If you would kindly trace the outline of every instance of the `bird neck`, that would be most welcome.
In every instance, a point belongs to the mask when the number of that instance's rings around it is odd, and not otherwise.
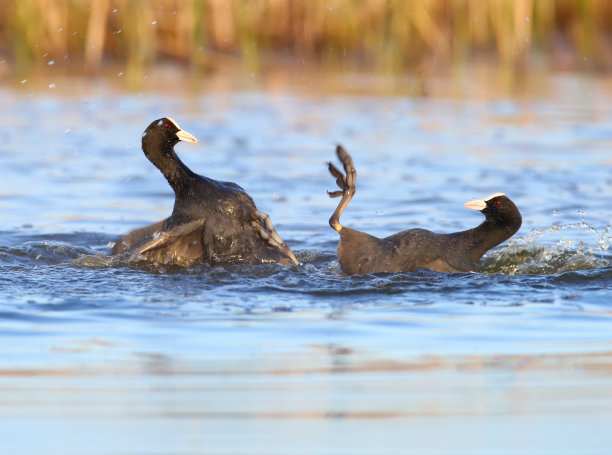
[[[478,226],[463,233],[467,238],[471,257],[476,263],[489,250],[505,241],[517,232],[521,224],[521,219],[513,220],[509,223],[502,223],[491,220],[486,220]]]
[[[179,159],[174,150],[174,145],[166,142],[156,146],[154,153],[146,153],[149,159],[162,173],[176,194],[180,193],[194,175],[192,171]],[[149,151],[150,147],[145,148],[147,145],[143,143],[143,149]]]

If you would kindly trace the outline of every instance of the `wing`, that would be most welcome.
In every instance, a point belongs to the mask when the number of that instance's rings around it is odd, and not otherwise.
[[[119,239],[113,247],[111,254],[116,255],[123,253],[130,250],[139,244],[154,236],[155,233],[163,230],[167,226],[168,218],[154,224],[133,230]]]
[[[160,232],[147,241],[137,247],[135,251],[146,256],[151,260],[161,263],[173,262],[174,263],[187,263],[195,261],[201,261],[203,258],[204,247],[202,243],[202,239],[203,235],[202,231],[207,220],[202,218],[187,223],[181,224],[168,230]]]

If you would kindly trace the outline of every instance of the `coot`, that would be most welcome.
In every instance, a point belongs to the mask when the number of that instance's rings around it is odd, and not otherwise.
[[[197,142],[196,138],[180,128],[173,119],[166,117],[153,121],[142,135],[142,148],[146,156],[163,174],[175,193],[174,207],[171,216],[155,224],[132,231],[120,239],[113,247],[112,254],[119,254],[128,251],[138,252],[151,261],[168,264],[187,265],[195,262],[220,263],[280,263],[285,265],[298,264],[297,259],[275,230],[269,216],[258,210],[250,196],[238,184],[218,181],[193,173],[175,154],[174,147],[179,141]]]
[[[355,193],[356,171],[351,157],[342,146],[338,146],[336,152],[345,169],[345,175],[330,162],[329,171],[336,179],[340,191],[328,192],[330,197],[343,197],[329,221],[330,226],[340,233],[340,241],[337,253],[340,266],[345,274],[412,271],[420,267],[441,272],[469,272],[478,270],[480,258],[490,249],[508,239],[520,228],[522,221],[521,214],[513,202],[502,193],[493,194],[485,199],[471,201],[464,204],[468,208],[481,211],[485,216],[485,221],[474,229],[448,234],[437,234],[424,229],[409,229],[381,239],[374,236],[345,227],[340,224],[339,218]]]

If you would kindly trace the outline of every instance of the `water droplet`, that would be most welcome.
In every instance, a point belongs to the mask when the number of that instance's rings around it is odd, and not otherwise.
[[[122,33],[122,29],[119,29],[114,32],[112,33],[114,34],[116,34],[114,35]]]
[[[64,132],[66,134],[67,134],[71,132],[71,128],[67,128]]]
[[[56,85],[55,83],[51,83],[50,85],[49,83],[49,88],[52,89],[53,89],[57,86]]]
[[[25,79],[20,82],[21,85],[25,85],[25,84],[27,81],[27,79]]]
[[[532,21],[530,20],[532,19],[528,16],[524,19],[528,22]]]
[[[154,20],[152,23],[152,25],[156,25],[157,24],[157,20]]]
[[[115,9],[111,12],[116,13],[118,12],[118,9]]]
[[[557,214],[556,210],[553,210],[552,216],[556,217],[557,215]]]
[[[145,80],[149,79],[148,78],[148,75],[146,75],[142,78]]]
[[[122,77],[124,73],[123,72],[119,72],[117,75],[118,77]]]
[[[55,64],[54,60],[51,60],[46,63],[50,66],[53,66]]]

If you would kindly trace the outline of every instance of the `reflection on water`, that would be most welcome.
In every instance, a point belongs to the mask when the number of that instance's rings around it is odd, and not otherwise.
[[[295,335],[287,344],[280,342],[279,322],[306,330],[300,338],[313,339],[324,321],[312,319],[308,324],[282,317],[274,321],[260,321],[275,334],[263,334],[257,330],[258,321],[235,321],[232,335],[254,343],[248,349],[234,342],[214,344],[209,333],[200,349],[181,351],[187,346],[177,342],[171,355],[138,351],[126,356],[120,342],[94,339],[84,342],[72,341],[69,347],[54,346],[50,351],[61,363],[72,364],[46,370],[32,369],[3,371],[0,377],[0,396],[7,419],[3,424],[4,441],[26,453],[35,453],[44,442],[52,453],[400,453],[414,448],[427,453],[454,452],[459,444],[468,453],[512,452],[535,453],[553,449],[556,453],[605,453],[610,444],[607,424],[612,401],[612,351],[559,354],[478,354],[446,355],[438,353],[416,356],[402,354],[400,349],[384,346],[345,347],[351,336],[341,326],[327,327],[329,343],[298,347]],[[37,440],[22,437],[25,425]],[[103,359],[110,355],[114,361],[110,364]]]
[[[0,274],[0,331],[3,337],[0,366],[1,440],[11,453],[181,454],[476,453],[608,453],[612,441],[606,426],[612,416],[610,313],[612,266],[610,251],[610,84],[604,79],[549,75],[544,96],[523,95],[521,99],[383,96],[296,91],[264,93],[259,90],[123,93],[95,84],[66,93],[67,81],[57,80],[55,92],[3,90],[3,127],[0,131]],[[195,148],[176,146],[180,157],[194,170],[210,177],[239,182],[271,218],[302,264],[293,268],[274,265],[214,267],[199,264],[185,269],[147,263],[136,254],[108,257],[111,243],[121,234],[169,215],[174,198],[164,179],[140,151],[140,134],[152,118],[170,115],[201,140]],[[353,154],[359,175],[357,194],[343,216],[345,224],[381,236],[415,226],[449,233],[479,224],[483,216],[463,208],[463,202],[503,190],[516,202],[523,215],[523,226],[515,237],[485,257],[483,273],[446,275],[423,270],[410,273],[343,277],[334,256],[338,235],[326,223],[336,204],[325,195],[334,185],[324,166],[339,141]]]

